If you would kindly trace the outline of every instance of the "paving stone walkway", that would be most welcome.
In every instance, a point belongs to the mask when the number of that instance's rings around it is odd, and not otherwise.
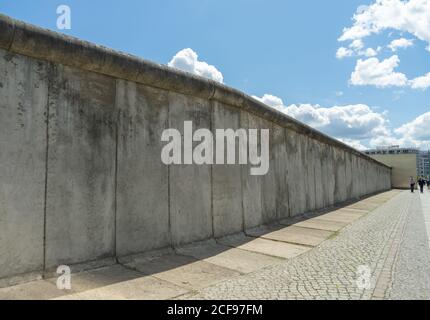
[[[56,286],[56,278],[40,280],[0,289],[0,299],[430,299],[430,191],[423,194],[392,190],[350,204],[327,211],[286,220],[279,224],[250,230],[246,233],[194,244],[179,248],[172,248],[121,259],[114,265],[73,274],[71,290],[59,290]]]
[[[430,191],[422,195],[405,191],[400,193],[359,220],[341,230],[337,236],[323,243],[318,247],[284,263],[248,275],[233,279],[205,289],[187,298],[196,299],[382,299],[430,299],[430,258],[429,241],[425,221],[429,228],[430,209]],[[362,278],[370,270],[370,287]]]
[[[393,278],[388,287],[385,297],[391,299],[430,299],[430,253],[429,249],[430,245],[430,191],[425,189],[424,194],[409,195],[414,199],[410,203],[409,214],[403,227],[401,241],[391,272],[393,274]]]

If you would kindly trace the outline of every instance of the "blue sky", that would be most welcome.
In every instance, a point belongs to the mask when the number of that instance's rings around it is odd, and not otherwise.
[[[420,24],[410,26],[410,21],[430,19],[430,3],[426,0],[410,0],[410,7],[403,7],[399,0],[353,0],[295,0],[125,0],[121,2],[105,0],[57,0],[0,0],[0,13],[57,31],[57,7],[63,3],[71,8],[72,28],[61,32],[137,55],[147,59],[177,67],[189,63],[195,63],[193,53],[198,54],[198,60],[213,66],[222,75],[224,83],[260,98],[266,103],[350,144],[361,148],[387,144],[411,145],[426,148],[430,146],[430,96],[430,77],[414,81],[430,72],[430,51],[425,49],[429,45],[430,35]],[[364,14],[359,20],[368,19],[373,27],[371,35],[362,37],[363,26],[352,19],[359,7]],[[355,21],[356,28],[347,33],[345,41],[338,41],[345,29],[353,26]],[[388,47],[391,41],[404,38],[394,50]],[[360,58],[363,63],[355,77],[351,76]],[[344,47],[345,57],[335,56],[339,47]],[[212,70],[204,64],[200,66],[210,77]],[[402,22],[395,10],[401,10],[407,23]],[[173,59],[176,54],[187,47],[193,51],[183,52]],[[421,12],[418,20],[413,16],[417,10]],[[353,40],[357,40],[355,50],[350,46]],[[365,52],[369,47],[375,51],[370,54]],[[186,71],[197,72],[192,68]],[[407,39],[411,45],[405,45]]]

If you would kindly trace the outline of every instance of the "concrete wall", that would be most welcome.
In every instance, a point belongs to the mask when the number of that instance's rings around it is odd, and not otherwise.
[[[391,188],[390,168],[343,144],[266,106],[242,93],[214,82],[22,23],[0,15],[0,279],[20,274],[50,270],[61,264],[77,264],[133,254],[241,232],[247,229]],[[238,128],[270,129],[270,170],[265,176],[250,176],[249,165],[164,165],[160,158],[162,148],[161,133],[167,128],[182,129],[185,120],[193,120],[194,129],[202,128],[215,129]]]
[[[369,155],[374,159],[392,167],[392,175],[391,179],[393,188],[409,188],[409,180],[412,175],[416,180],[417,172],[417,154],[381,154],[379,155]]]
[[[47,64],[24,57],[10,54],[4,50],[0,50],[0,278],[16,274],[29,272],[42,269],[44,261],[44,217],[46,169],[46,149],[47,139],[46,116],[48,97]]]

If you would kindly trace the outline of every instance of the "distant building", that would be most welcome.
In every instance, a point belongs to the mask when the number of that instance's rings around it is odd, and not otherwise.
[[[419,176],[423,176],[427,178],[430,177],[430,151],[420,151],[419,155],[418,156],[418,174]]]
[[[416,148],[401,148],[398,146],[388,146],[384,147],[379,147],[375,149],[368,150],[363,152],[378,161],[392,167],[392,188],[409,188],[409,179],[411,176],[415,178],[420,175],[422,164],[428,163],[429,158],[427,153],[427,162],[422,157],[422,152]]]

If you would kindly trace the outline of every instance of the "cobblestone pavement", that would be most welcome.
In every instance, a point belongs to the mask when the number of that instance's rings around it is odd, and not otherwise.
[[[411,209],[403,230],[402,242],[397,255],[395,264],[392,272],[394,276],[392,281],[389,285],[386,296],[387,298],[398,299],[430,299],[430,262],[429,241],[429,234],[427,233],[426,222],[430,216],[430,191],[426,190],[420,197],[421,201],[413,201],[411,204]]]
[[[430,193],[430,188],[428,188],[424,195],[420,195],[422,208],[424,215],[424,219],[426,226],[429,248],[430,246],[430,197],[428,196]],[[427,193],[427,197],[426,195]]]
[[[116,264],[75,272],[71,278],[72,287],[68,290],[57,289],[57,277],[49,277],[8,287],[0,288],[0,299],[71,299],[284,299],[430,299],[430,191],[420,194],[407,191],[392,190],[320,212],[297,217],[273,226],[267,226],[222,239],[205,241],[177,248],[171,248],[120,259]]]
[[[429,221],[429,210],[430,192],[421,195],[404,191],[365,216],[343,229],[334,237],[324,242],[319,246],[297,257],[252,273],[231,279],[183,297],[189,299],[392,299],[430,299],[430,260],[429,237],[427,233],[425,221]]]

